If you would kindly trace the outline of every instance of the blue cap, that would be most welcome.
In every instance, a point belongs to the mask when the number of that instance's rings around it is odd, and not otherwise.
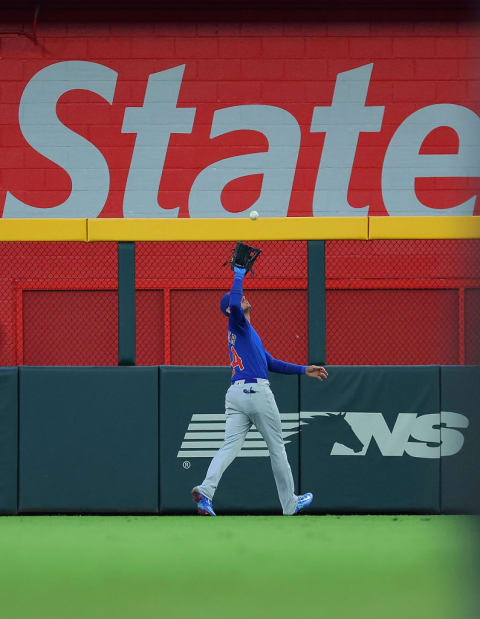
[[[220,303],[220,308],[221,312],[227,316],[229,315],[226,311],[230,304],[230,293],[226,293],[226,294],[222,296]]]

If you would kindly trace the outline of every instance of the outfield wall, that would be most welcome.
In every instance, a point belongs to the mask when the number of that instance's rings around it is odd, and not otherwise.
[[[112,367],[108,368],[28,367],[0,369],[0,513],[137,513],[194,514],[189,489],[202,480],[211,458],[222,442],[224,427],[224,395],[229,383],[230,368],[162,367]],[[479,511],[480,484],[477,457],[480,441],[480,368],[452,366],[370,367],[330,366],[328,380],[321,383],[305,377],[271,375],[271,384],[279,406],[287,451],[298,493],[315,492],[311,513],[467,513]],[[280,513],[266,446],[253,428],[238,458],[227,470],[215,497],[216,513]]]

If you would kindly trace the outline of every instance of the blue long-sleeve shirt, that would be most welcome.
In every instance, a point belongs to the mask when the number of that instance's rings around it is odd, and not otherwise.
[[[268,378],[268,371],[287,374],[304,374],[307,366],[290,363],[276,359],[265,350],[261,339],[250,323],[245,317],[241,304],[243,293],[243,275],[235,273],[233,284],[230,293],[230,312],[228,330],[228,342],[232,371],[232,383],[238,379]]]

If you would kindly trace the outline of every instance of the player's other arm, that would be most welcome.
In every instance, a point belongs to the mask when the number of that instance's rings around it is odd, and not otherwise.
[[[320,380],[326,379],[328,377],[328,373],[324,367],[313,365],[299,365],[276,359],[269,353],[265,351],[268,369],[273,372],[288,374],[304,374],[310,377]]]

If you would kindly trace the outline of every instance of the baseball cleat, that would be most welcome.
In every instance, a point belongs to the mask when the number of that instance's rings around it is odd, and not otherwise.
[[[192,490],[192,496],[193,500],[197,503],[197,510],[199,515],[208,516],[217,516],[213,510],[212,500],[207,497],[200,492],[197,487]]]
[[[302,495],[298,496],[297,501],[297,506],[294,513],[295,515],[303,509],[310,505],[313,499],[313,494],[311,493],[307,493]]]

